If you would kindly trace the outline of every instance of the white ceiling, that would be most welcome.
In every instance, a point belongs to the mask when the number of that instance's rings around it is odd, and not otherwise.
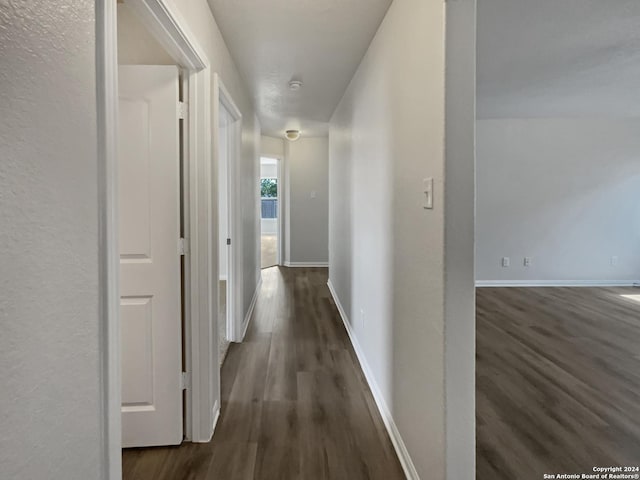
[[[478,0],[478,116],[482,118],[535,117],[638,116],[640,112],[640,0]]]
[[[303,135],[314,136],[327,135],[329,120],[351,79],[392,0],[208,0],[212,11],[229,49],[252,93],[264,135],[282,136],[286,129],[300,129]],[[291,79],[303,80],[304,86],[297,92],[290,91],[288,84]]]

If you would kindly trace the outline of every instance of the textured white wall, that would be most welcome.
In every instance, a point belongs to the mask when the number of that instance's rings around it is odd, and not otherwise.
[[[444,210],[444,79],[444,3],[430,0],[395,0],[332,118],[330,129],[330,280],[345,310],[377,384],[421,478],[426,479],[445,479],[445,411]],[[423,210],[423,181],[424,177],[434,177],[434,210]],[[466,457],[474,451],[459,453]],[[473,479],[473,471],[465,473]]]
[[[0,386],[0,478],[41,480],[56,479],[82,480],[99,478],[105,462],[101,455],[98,335],[98,218],[94,3],[79,0],[29,1],[10,0],[0,3],[0,103],[2,110],[0,117],[0,293]]]
[[[640,279],[640,144],[640,119],[517,119],[483,120],[478,122],[477,155],[477,279],[488,281],[632,281]],[[511,266],[506,269],[500,265],[503,256],[511,257]],[[524,267],[524,256],[532,257],[532,266]],[[611,265],[612,256],[618,257],[618,265]]]
[[[295,263],[309,263],[326,264],[328,260],[328,205],[329,201],[328,168],[328,137],[309,137],[285,144],[287,173],[285,187],[286,209],[289,213],[287,243],[289,247],[289,252],[285,254],[285,261]]]
[[[174,5],[198,40],[211,64],[211,71],[219,74],[233,99],[243,115],[242,148],[240,163],[237,170],[238,178],[236,196],[241,214],[238,238],[234,239],[236,247],[241,251],[240,281],[242,288],[243,317],[249,307],[256,288],[260,272],[259,257],[259,238],[260,232],[258,207],[259,203],[259,187],[260,126],[257,119],[251,98],[243,80],[240,75],[223,39],[206,0],[181,0],[177,1],[165,0]]]

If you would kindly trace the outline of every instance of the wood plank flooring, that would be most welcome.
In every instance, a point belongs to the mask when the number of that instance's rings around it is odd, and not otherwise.
[[[591,473],[594,466],[640,466],[640,303],[621,298],[619,294],[640,294],[639,289],[599,288],[480,288],[477,293],[477,480],[541,480],[544,473]]]
[[[127,450],[123,452],[124,480],[192,480],[209,479],[232,480],[256,479],[265,480],[350,480],[367,479],[392,480],[405,478],[327,287],[327,268],[274,268],[263,270],[263,284],[252,321],[244,343],[231,345],[222,368],[221,384],[222,412],[213,440],[208,444],[184,444],[178,447]]]

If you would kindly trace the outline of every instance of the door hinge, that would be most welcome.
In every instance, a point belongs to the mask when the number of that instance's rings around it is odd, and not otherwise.
[[[181,390],[186,390],[190,388],[191,386],[191,377],[190,373],[186,372],[181,372],[180,380],[180,384]]]
[[[178,252],[180,256],[184,256],[185,254],[189,253],[189,244],[188,240],[184,238],[180,238],[179,241],[178,248]]]
[[[178,103],[178,109],[179,119],[183,119],[187,118],[188,114],[188,105],[186,102],[180,101]]]
[[[227,238],[226,244],[229,245],[231,245],[231,239],[229,238]]]

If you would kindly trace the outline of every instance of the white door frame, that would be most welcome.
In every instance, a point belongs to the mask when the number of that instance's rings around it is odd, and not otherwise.
[[[218,165],[223,161],[227,163],[227,214],[228,236],[232,240],[227,251],[227,325],[226,329],[229,340],[233,342],[242,342],[244,335],[244,328],[242,314],[242,305],[237,304],[242,298],[242,292],[238,273],[241,269],[239,254],[242,250],[242,237],[238,235],[237,208],[237,176],[238,166],[241,156],[242,114],[218,74],[214,72],[213,79],[213,145],[219,145],[220,104],[224,107],[233,119],[228,126],[233,141],[227,143],[227,154],[225,159],[221,159],[219,149],[215,147],[213,154],[215,169],[215,176],[212,180],[212,184],[217,184]]]
[[[283,219],[284,205],[283,201],[284,195],[283,181],[284,173],[284,156],[268,153],[266,154],[261,154],[260,159],[264,158],[276,160],[277,172],[277,199],[278,203],[277,212],[277,252],[276,265],[280,266],[284,266],[284,239],[283,235],[284,225]],[[261,199],[258,209],[260,219],[261,221]],[[257,189],[261,189],[259,185]],[[258,198],[262,198],[260,194]],[[260,234],[262,233],[260,227]]]
[[[185,349],[186,367],[191,376],[185,408],[186,418],[185,435],[192,442],[205,442],[211,439],[220,408],[217,328],[213,320],[217,314],[217,299],[213,295],[211,271],[217,272],[217,240],[213,223],[211,141],[211,79],[210,62],[175,8],[161,0],[126,0],[140,19],[188,76],[188,133],[185,144],[185,231],[189,247],[185,262],[186,328]],[[98,127],[99,259],[101,377],[103,480],[120,480],[122,475],[121,454],[121,379],[119,297],[119,277],[117,171],[117,103],[118,99],[117,76],[117,5],[113,0],[96,0],[96,71]]]
[[[284,262],[283,248],[284,243],[283,238],[283,223],[282,219],[283,205],[283,191],[284,193],[283,184],[283,158],[279,157],[275,157],[277,161],[277,198],[278,204],[277,213],[278,217],[277,226],[278,233],[277,244],[277,265],[282,266]]]

